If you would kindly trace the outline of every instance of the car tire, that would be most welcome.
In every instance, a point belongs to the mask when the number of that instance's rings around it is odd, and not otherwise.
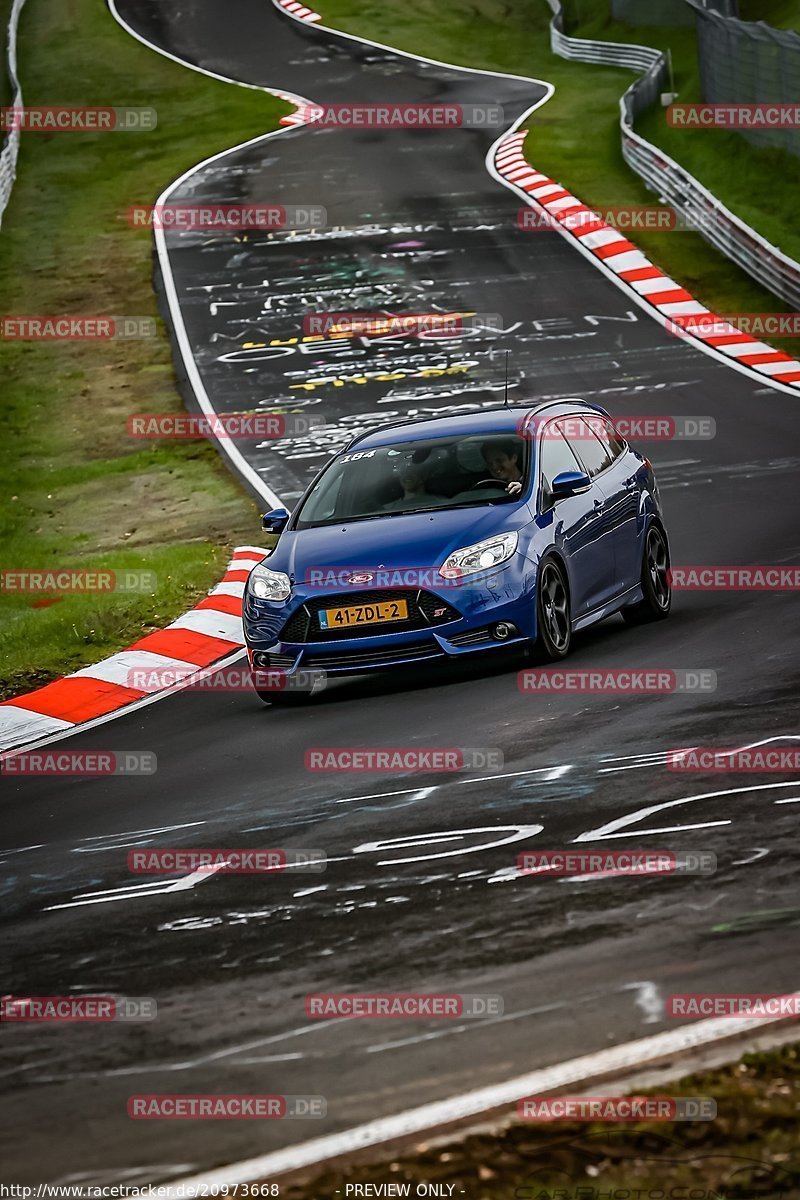
[[[642,562],[641,583],[643,598],[640,602],[622,609],[622,616],[628,625],[637,625],[667,618],[671,608],[672,592],[669,576],[670,561],[668,542],[664,532],[658,524],[651,524],[646,533]]]
[[[564,569],[554,557],[548,557],[541,565],[536,591],[536,606],[537,628],[536,653],[539,660],[551,662],[565,658],[570,651],[572,636],[572,624],[568,586]]]

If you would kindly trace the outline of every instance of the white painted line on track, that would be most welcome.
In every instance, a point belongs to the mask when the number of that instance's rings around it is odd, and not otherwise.
[[[166,231],[156,226],[154,230],[154,237],[173,327],[184,368],[196,399],[203,414],[210,417],[217,415],[204,384],[189,341],[172,272],[166,240]],[[187,62],[156,45],[140,34],[121,17],[114,0],[108,0],[110,12],[123,29],[143,45],[182,66],[219,81],[274,95],[295,104],[299,108],[310,106],[312,102],[294,93],[247,83],[224,76]],[[218,447],[227,455],[234,472],[271,508],[280,507],[283,503],[245,458],[238,447],[228,438],[216,439]],[[225,157],[274,137],[290,132],[290,128],[283,128],[257,137],[209,157],[187,171],[166,188],[156,202],[156,207],[167,204],[171,195],[190,177]]]
[[[727,1039],[742,1038],[785,1022],[788,1018],[710,1018],[517,1076],[504,1082],[480,1088],[334,1133],[181,1180],[180,1185],[233,1185],[269,1180],[373,1147],[422,1134],[434,1134],[438,1129],[510,1107],[525,1096],[554,1094],[568,1087],[585,1087],[598,1080],[606,1080]],[[167,1197],[180,1195],[167,1185]]]

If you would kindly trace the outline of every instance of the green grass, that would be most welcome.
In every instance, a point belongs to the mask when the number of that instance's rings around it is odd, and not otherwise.
[[[285,1200],[333,1200],[346,1194],[347,1185],[408,1184],[413,1197],[419,1184],[436,1182],[454,1188],[450,1194],[484,1200],[618,1200],[654,1197],[698,1197],[702,1200],[796,1199],[800,1194],[800,1154],[797,1137],[797,1109],[800,1098],[800,1055],[796,1045],[769,1052],[748,1054],[732,1065],[689,1075],[670,1084],[636,1091],[636,1095],[703,1096],[717,1100],[717,1118],[709,1122],[656,1122],[633,1124],[516,1122],[496,1133],[478,1133],[386,1158],[378,1156],[353,1168],[332,1168],[305,1184],[286,1187]],[[591,1094],[602,1095],[606,1089],[596,1087]]]
[[[232,544],[258,540],[257,512],[208,442],[135,442],[126,435],[126,415],[136,411],[181,412],[168,340],[159,320],[157,337],[129,342],[41,343],[4,342],[0,348],[0,403],[5,449],[0,497],[0,566],[7,570],[66,567],[151,570],[157,585],[149,594],[70,595],[40,607],[41,596],[0,592],[0,695],[5,697],[99,659],[177,617],[218,579]],[[21,22],[20,61],[26,104],[151,105],[159,111],[158,129],[150,133],[89,133],[23,134],[18,177],[0,237],[0,311],[7,314],[119,314],[156,317],[150,234],[129,229],[123,215],[130,204],[153,201],[170,181],[208,155],[273,128],[288,106],[264,94],[211,81],[148,50],[125,33],[97,0],[72,0],[68,5],[28,0]]]
[[[537,77],[555,84],[555,97],[531,116],[526,151],[530,161],[588,203],[597,207],[653,205],[658,201],[622,159],[618,122],[619,98],[635,77],[628,71],[568,62],[551,54],[549,39],[550,10],[544,0],[518,0],[513,5],[497,0],[406,0],[401,4],[386,4],[377,0],[320,0],[318,7],[327,23],[353,33],[368,31],[372,38],[443,60]],[[738,156],[732,167],[726,166],[727,134],[690,134],[667,130],[662,112],[653,117],[654,130],[642,122],[641,132],[661,141],[674,157],[719,193],[731,207],[789,253],[800,255],[800,239],[794,214],[800,170],[800,160],[752,149],[743,139],[731,134]],[[636,234],[634,241],[654,262],[689,289],[698,299],[716,312],[783,312],[787,307],[694,233],[650,231]],[[694,30],[633,29],[611,23],[603,14],[608,11],[608,0],[579,0],[585,24],[570,32],[671,47],[678,63],[681,99],[691,98],[682,65],[694,55]],[[775,346],[800,354],[800,339],[774,340]],[[676,132],[680,145],[669,146],[664,132]]]
[[[750,21],[763,21],[775,27],[788,29],[800,32],[800,3],[796,0],[740,0],[740,15],[743,20]]]

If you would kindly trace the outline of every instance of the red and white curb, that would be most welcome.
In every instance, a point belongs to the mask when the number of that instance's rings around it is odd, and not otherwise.
[[[320,111],[320,106],[305,100],[299,103],[297,99],[288,94],[273,90],[273,93],[283,99],[288,100],[296,105],[296,112],[280,117],[279,124],[286,126],[297,126],[307,124],[318,118]]]
[[[527,130],[503,138],[494,147],[494,166],[499,175],[525,194],[529,203],[543,211],[558,231],[574,239],[636,296],[638,303],[644,302],[665,321],[668,330],[676,336],[708,347],[731,360],[731,365],[746,368],[764,377],[768,382],[786,384],[800,390],[800,362],[783,352],[741,331],[702,305],[684,288],[651,263],[643,253],[619,231],[608,225],[591,209],[555,181],[532,167],[523,152]]]
[[[295,0],[277,0],[278,5],[297,18],[311,23],[321,20],[321,16],[317,13]]]
[[[203,600],[164,629],[146,635],[125,650],[27,694],[0,703],[0,752],[72,730],[89,722],[116,713],[148,698],[181,688],[200,672],[243,648],[242,603],[245,584],[250,571],[268,552],[260,547],[237,547],[222,579]],[[153,681],[150,687],[145,683],[148,675]],[[163,684],[165,677],[177,682]],[[130,686],[133,677],[140,686]]]
[[[295,94],[286,92],[276,89],[269,89],[270,93],[294,105],[297,111],[279,118],[279,124],[286,126],[296,126],[308,123],[317,117],[320,110],[320,106]]]

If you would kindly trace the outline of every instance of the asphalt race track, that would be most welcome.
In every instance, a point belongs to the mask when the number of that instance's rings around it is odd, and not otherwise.
[[[570,667],[715,671],[716,690],[640,696],[521,693],[515,659],[476,660],[458,670],[338,686],[306,709],[269,710],[247,692],[183,693],[61,743],[72,748],[155,751],[159,770],[150,778],[3,780],[3,943],[9,992],[42,995],[103,990],[157,999],[158,1020],[134,1024],[3,1027],[0,1080],[6,1103],[0,1153],[13,1180],[96,1182],[160,1181],[289,1144],[671,1027],[663,1002],[671,992],[790,992],[796,985],[798,930],[796,819],[800,782],[787,775],[679,775],[665,768],[670,747],[791,742],[800,658],[795,596],[789,592],[680,592],[668,622],[631,630],[617,617],[576,638]],[[505,348],[511,349],[512,400],[581,395],[621,415],[710,415],[718,432],[713,440],[647,443],[665,498],[674,564],[797,563],[798,399],[755,382],[669,335],[557,234],[517,228],[518,198],[488,175],[483,159],[501,130],[298,130],[229,153],[188,179],[172,197],[325,206],[330,229],[324,237],[168,236],[169,257],[188,337],[207,391],[219,412],[294,404],[298,395],[327,423],[314,441],[247,448],[256,473],[290,506],[327,454],[353,430],[412,411],[498,402]],[[154,0],[122,0],[119,14],[146,40],[205,70],[324,102],[371,100],[501,103],[507,127],[547,92],[537,83],[421,64],[301,26],[263,0],[191,0],[170,9]],[[502,326],[451,339],[356,339],[332,353],[293,343],[306,312],[346,309],[357,306],[500,314]],[[521,850],[568,848],[577,838],[586,846],[713,851],[719,867],[712,877],[541,879],[517,876],[513,865]],[[129,848],[178,846],[320,848],[331,860],[325,873],[140,880],[126,870]],[[329,1115],[318,1121],[134,1122],[125,1113],[131,1093],[288,1093],[326,1096]],[[306,992],[464,992],[502,995],[503,1017],[449,1021],[312,1021],[303,1013]],[[494,747],[505,755],[500,773],[330,775],[305,770],[307,748],[349,746]]]

